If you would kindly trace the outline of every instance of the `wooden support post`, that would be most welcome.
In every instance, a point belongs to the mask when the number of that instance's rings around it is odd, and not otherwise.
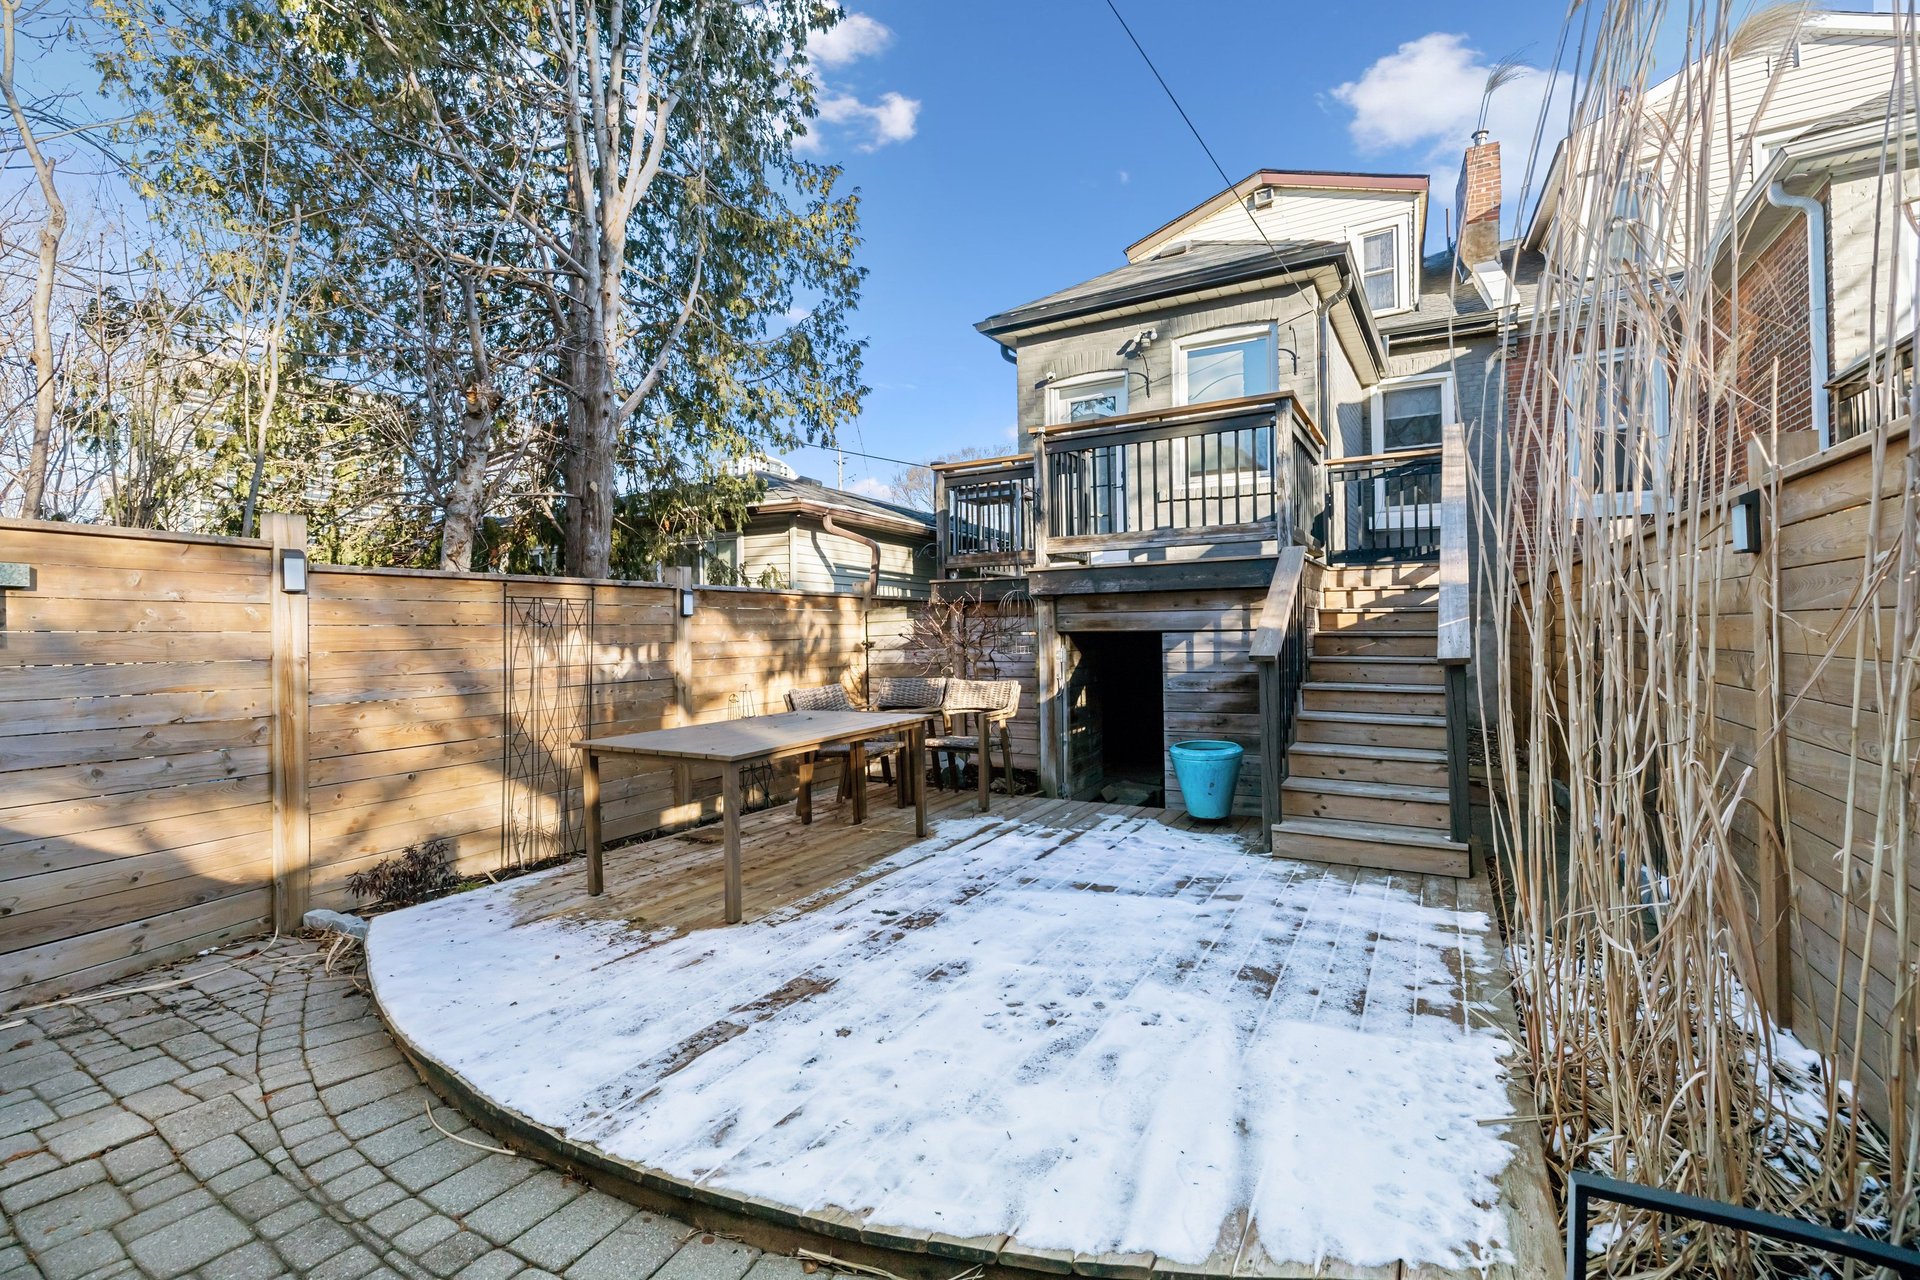
[[[845,765],[851,786],[850,797],[852,804],[852,821],[856,824],[865,823],[867,816],[867,759],[864,740],[856,740],[850,743]]]
[[[272,730],[270,753],[270,790],[272,809],[273,924],[280,933],[298,930],[308,905],[310,853],[308,758],[310,666],[306,556],[307,539],[306,518],[300,515],[266,514],[262,521],[262,533],[270,543]],[[298,559],[298,568],[289,573],[289,562]]]
[[[600,763],[597,755],[592,750],[583,753],[583,805],[585,812],[585,826],[587,869],[587,891],[590,896],[599,896],[604,890],[603,851]]]
[[[1039,757],[1039,781],[1043,795],[1056,799],[1064,794],[1063,783],[1069,773],[1065,753],[1066,734],[1064,729],[1065,709],[1061,704],[1060,685],[1059,637],[1056,627],[1056,607],[1053,598],[1042,597],[1034,600],[1036,639],[1035,663]]]
[[[916,814],[916,834],[923,839],[929,834],[927,811],[927,794],[926,726],[924,722],[909,730],[909,761],[912,789]]]
[[[737,762],[723,765],[722,792],[724,844],[724,905],[725,923],[738,924],[743,916],[743,894],[741,860],[741,767]]]
[[[978,784],[978,804],[982,812],[989,812],[990,798],[991,759],[989,754],[991,729],[990,717],[984,710],[977,714],[978,737],[977,760]]]

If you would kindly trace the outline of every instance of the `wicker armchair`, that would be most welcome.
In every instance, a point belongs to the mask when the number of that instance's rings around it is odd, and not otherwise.
[[[879,677],[871,681],[873,707],[877,710],[910,709],[925,708],[938,709],[943,702],[949,681],[941,677]]]
[[[868,739],[857,745],[861,748],[859,768],[855,767],[854,744],[840,743],[825,745],[801,758],[809,765],[823,759],[840,760],[841,767],[836,797],[839,801],[853,799],[857,818],[865,813],[864,790],[856,792],[855,773],[860,773],[863,784],[865,763],[877,759],[880,763],[883,782],[896,785],[898,806],[911,804],[905,769],[895,770],[892,759],[903,751],[905,745],[898,737]],[[853,711],[858,709],[842,686],[837,683],[831,685],[796,688],[786,694],[787,707],[793,711]],[[804,778],[796,797],[796,812],[804,825],[812,820],[812,788]]]
[[[959,757],[978,752],[979,806],[983,812],[989,809],[989,784],[992,770],[991,747],[996,730],[1008,794],[1012,795],[1013,787],[1009,725],[1019,709],[1020,686],[1015,680],[948,680],[941,708],[947,732],[928,738],[926,745],[935,762],[937,777],[940,754],[945,753],[949,778],[955,791],[960,790]],[[972,732],[956,731],[955,719],[963,720],[973,717]]]

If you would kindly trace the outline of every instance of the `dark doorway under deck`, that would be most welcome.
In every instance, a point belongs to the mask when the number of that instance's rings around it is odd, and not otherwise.
[[[1164,806],[1164,720],[1162,638],[1160,632],[1104,631],[1068,635],[1070,647],[1072,705],[1070,731],[1074,743],[1072,796],[1152,807]]]

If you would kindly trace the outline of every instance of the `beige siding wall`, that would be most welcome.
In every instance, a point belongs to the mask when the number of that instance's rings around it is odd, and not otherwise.
[[[871,552],[865,544],[824,530],[817,520],[801,517],[779,517],[752,524],[742,535],[740,565],[747,584],[758,584],[766,571],[775,571],[782,587],[820,593],[845,592],[857,594],[863,587],[871,565]],[[878,599],[925,599],[934,569],[931,532],[922,539],[895,533],[861,530],[881,545],[881,560]]]
[[[1911,298],[1914,238],[1897,213],[1899,174],[1889,174],[1883,182],[1876,174],[1835,181],[1828,192],[1830,370],[1836,373],[1885,345],[1890,332],[1912,332]],[[1797,218],[1786,234],[1804,236],[1804,227]],[[1909,198],[1913,174],[1910,169],[1905,176]],[[1881,224],[1876,237],[1876,217]]]
[[[1018,347],[1017,396],[1018,421],[1022,429],[1046,422],[1048,396],[1043,380],[1050,374],[1057,380],[1106,371],[1127,372],[1129,413],[1173,407],[1174,347],[1179,340],[1212,330],[1268,322],[1277,326],[1278,389],[1294,392],[1310,410],[1315,403],[1315,299],[1311,285],[1289,284],[1279,288],[1201,303],[1190,303],[1035,338]],[[1144,329],[1154,328],[1158,335],[1143,354],[1128,360],[1118,349]]]
[[[1185,232],[1182,238],[1211,241],[1307,240],[1351,242],[1359,230],[1392,221],[1401,227],[1402,267],[1411,281],[1418,247],[1413,240],[1416,197],[1410,193],[1278,189],[1270,206],[1256,211],[1237,201],[1210,215]]]

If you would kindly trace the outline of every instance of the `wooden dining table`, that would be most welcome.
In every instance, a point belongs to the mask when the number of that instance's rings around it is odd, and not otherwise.
[[[799,756],[799,785],[805,795],[812,786],[812,754],[831,744],[846,743],[850,747],[845,766],[853,776],[851,810],[854,823],[866,817],[865,742],[894,733],[905,736],[905,758],[902,763],[914,803],[917,836],[928,835],[924,742],[927,709],[893,711],[798,711],[584,740],[574,744],[583,751],[583,782],[587,853],[587,890],[592,897],[604,893],[600,771],[601,757],[612,756],[719,765],[722,780],[721,809],[724,827],[724,902],[726,923],[738,923],[742,919],[741,822],[742,772],[747,766]]]

